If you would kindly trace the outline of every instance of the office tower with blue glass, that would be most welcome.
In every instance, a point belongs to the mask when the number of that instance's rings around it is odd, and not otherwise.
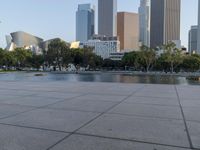
[[[79,6],[78,4],[78,9],[76,13],[76,40],[79,41],[83,42],[87,41],[92,38],[93,34],[94,36],[95,28],[95,11],[94,6],[93,6],[90,4],[80,4]]]

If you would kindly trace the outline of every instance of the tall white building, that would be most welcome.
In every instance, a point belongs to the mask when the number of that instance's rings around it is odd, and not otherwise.
[[[197,53],[200,54],[200,1],[198,1],[198,36],[197,49]]]
[[[140,0],[140,6],[138,11],[139,15],[139,41],[140,41],[142,45],[150,46],[150,0]]]

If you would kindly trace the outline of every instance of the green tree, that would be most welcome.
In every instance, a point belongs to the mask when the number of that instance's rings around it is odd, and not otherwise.
[[[185,56],[183,60],[182,67],[185,71],[189,71],[194,72],[200,69],[200,57],[199,57],[196,55],[187,55],[189,56]]]
[[[147,72],[148,72],[151,67],[153,67],[154,62],[155,64],[156,58],[156,54],[155,50],[150,48],[146,46],[141,46],[140,51],[140,58],[143,65],[144,63],[144,67]]]
[[[3,64],[3,60],[5,52],[1,47],[0,50],[0,66],[4,65]]]
[[[21,67],[25,67],[26,66],[26,62],[28,58],[32,56],[32,52],[30,50],[26,50],[22,48],[17,48],[12,52],[14,57],[15,57],[18,68],[19,70]]]
[[[69,49],[67,45],[68,44],[64,42],[59,39],[55,39],[57,40],[54,40],[50,43],[48,47],[48,52],[47,50],[46,55],[45,57],[49,65],[49,66],[53,66],[52,65],[56,67],[57,66],[58,66],[60,71],[61,71],[61,67],[64,66],[64,60],[66,64],[66,57],[69,55],[66,55],[66,54]]]
[[[125,66],[134,67],[135,69],[139,68],[140,64],[140,56],[139,52],[132,51],[134,52],[125,53],[124,57],[122,58],[122,62]]]
[[[43,55],[39,55],[33,54],[32,56],[28,58],[27,62],[30,66],[31,67],[36,68],[38,71],[44,63],[44,59]]]
[[[17,60],[14,54],[14,52],[5,51],[3,59],[3,63],[6,67],[7,68],[15,66],[17,62]]]
[[[169,42],[169,43],[163,46],[164,53],[162,54],[163,56],[161,57],[164,57],[166,63],[169,63],[170,67],[170,70],[173,74],[174,70],[175,69],[181,64],[183,60],[182,58],[183,58],[181,53],[181,49],[180,51],[177,47],[176,49],[176,44],[172,42]]]

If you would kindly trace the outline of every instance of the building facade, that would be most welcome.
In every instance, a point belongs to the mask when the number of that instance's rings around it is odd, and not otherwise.
[[[151,3],[151,11],[150,37],[150,46],[151,48],[155,48],[164,44],[166,44],[171,41],[180,41],[180,25],[181,5],[181,0],[152,0]]]
[[[9,36],[6,36],[7,41],[7,45],[6,49],[10,51],[12,51],[16,48],[22,48],[29,49],[34,52],[34,53],[39,54],[41,53],[40,44],[42,41],[43,43],[43,39],[30,34],[22,31],[17,31],[19,32],[14,32],[10,34],[10,39]]]
[[[197,53],[200,54],[200,1],[198,1],[198,36],[197,49]]]
[[[118,23],[117,30],[117,34],[119,38],[120,43],[120,47],[121,51],[129,51],[138,50],[139,48],[139,15],[136,13],[123,12],[119,12],[117,15],[117,25]]]
[[[138,11],[139,15],[139,40],[141,44],[141,45],[150,46],[150,0],[140,0],[140,6]]]
[[[188,38],[189,36],[188,41],[188,50],[190,54],[191,54],[197,51],[197,41],[198,35],[197,37],[198,33],[198,26],[192,26],[189,32],[189,34]]]
[[[80,4],[79,6],[78,4],[78,9],[76,13],[76,40],[79,41],[86,41],[90,39],[92,39],[90,38],[94,35],[95,29],[95,12],[94,7],[91,6],[91,4]]]
[[[116,40],[109,41],[93,40],[88,40],[90,41],[80,43],[80,46],[81,48],[85,47],[89,47],[93,48],[93,52],[97,55],[102,57],[104,59],[110,58],[110,54],[113,53],[120,52],[120,42]]]
[[[117,0],[98,0],[98,34],[101,35],[110,36],[108,37],[116,36],[117,34]]]

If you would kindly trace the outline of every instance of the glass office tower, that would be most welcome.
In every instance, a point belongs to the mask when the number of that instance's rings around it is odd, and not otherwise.
[[[79,41],[83,42],[87,41],[92,38],[93,34],[94,36],[95,26],[95,12],[94,7],[91,6],[91,4],[80,4],[79,6],[78,4],[78,9],[76,13],[76,40]]]

